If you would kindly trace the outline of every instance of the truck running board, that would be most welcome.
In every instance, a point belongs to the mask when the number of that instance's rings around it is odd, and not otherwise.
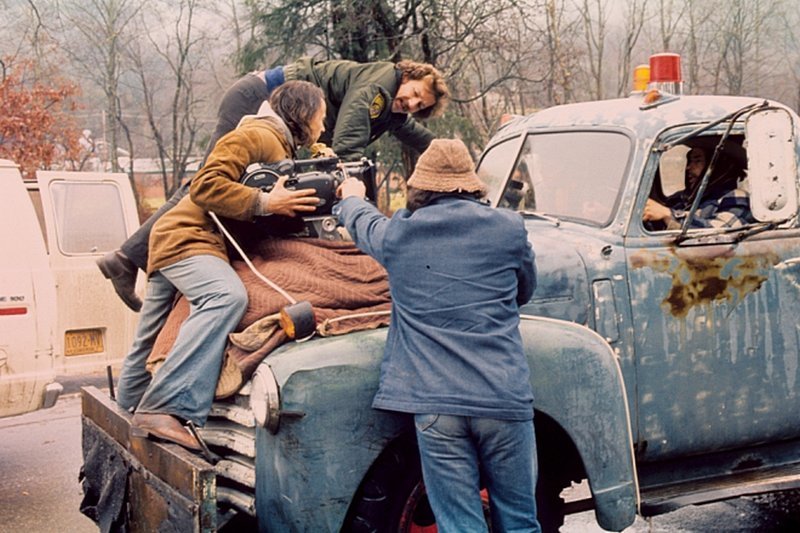
[[[696,479],[681,483],[641,489],[641,516],[653,516],[666,513],[688,505],[716,502],[742,496],[791,489],[800,487],[800,464],[792,464],[777,468],[728,475],[721,479]]]

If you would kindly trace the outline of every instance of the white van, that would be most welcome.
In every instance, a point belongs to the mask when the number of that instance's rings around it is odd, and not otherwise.
[[[10,416],[53,405],[61,391],[61,386],[55,382],[56,369],[55,364],[54,338],[56,324],[56,287],[37,218],[16,165],[7,160],[0,159],[0,417]]]
[[[7,160],[0,160],[0,288],[0,380],[0,418],[53,405],[62,387],[54,381],[57,376],[80,376],[104,373],[107,366],[118,369],[132,341],[137,316],[124,305],[95,264],[97,258],[119,246],[139,225],[136,205],[127,175],[121,174],[54,171],[38,172],[36,182],[23,182],[16,165]]]

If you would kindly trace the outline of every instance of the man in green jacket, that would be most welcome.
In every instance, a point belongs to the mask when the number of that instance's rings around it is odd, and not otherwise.
[[[431,65],[412,61],[360,63],[343,60],[319,61],[306,57],[287,65],[248,74],[236,82],[226,93],[220,105],[216,129],[209,142],[209,151],[217,139],[235,127],[240,117],[254,112],[273,89],[287,80],[305,80],[321,87],[326,96],[327,112],[325,123],[326,131],[320,141],[330,146],[339,157],[350,160],[362,157],[367,146],[387,131],[393,134],[402,142],[420,152],[425,150],[435,136],[415,119],[427,119],[441,114],[449,98],[449,91],[442,75]]]
[[[441,73],[432,65],[410,61],[361,63],[343,60],[317,61],[310,58],[302,58],[290,64],[247,74],[232,85],[224,95],[219,108],[217,125],[208,145],[206,158],[219,138],[235,128],[242,116],[255,114],[274,89],[288,80],[309,81],[322,89],[326,102],[325,132],[319,140],[331,147],[334,153],[344,160],[354,160],[362,157],[367,146],[388,131],[405,144],[422,153],[436,136],[415,119],[426,119],[440,115],[449,100],[449,91]],[[141,307],[141,301],[135,292],[137,269],[146,269],[149,236],[152,226],[161,215],[173,207],[188,190],[188,185],[182,187],[117,250],[108,253],[97,262],[103,275],[111,280],[118,295],[135,312]]]

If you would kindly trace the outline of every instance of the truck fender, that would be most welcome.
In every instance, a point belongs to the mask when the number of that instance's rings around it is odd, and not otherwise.
[[[634,522],[638,501],[638,495],[630,421],[624,383],[615,353],[610,345],[594,331],[582,325],[555,319],[521,315],[520,328],[524,348],[530,364],[535,410],[548,416],[564,430],[571,440],[580,456],[593,493],[596,517],[599,525],[607,530],[620,531]],[[546,435],[538,435],[538,439],[547,439]]]
[[[280,347],[261,364],[268,365],[281,393],[281,422],[275,433],[259,426],[256,431],[256,505],[260,523],[268,524],[268,531],[339,531],[351,501],[367,471],[390,442],[413,429],[413,420],[405,415],[372,409],[371,404],[377,388],[387,329],[382,328]]]

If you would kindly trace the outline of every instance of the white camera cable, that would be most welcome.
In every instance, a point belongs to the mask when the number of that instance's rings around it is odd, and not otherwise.
[[[256,268],[235,239],[224,226],[217,216],[213,211],[208,211],[209,215],[219,228],[222,233],[229,241],[239,254],[245,263],[254,274],[261,280],[272,288],[287,300],[291,305],[297,304],[297,300],[279,286],[270,280],[260,272]]]

